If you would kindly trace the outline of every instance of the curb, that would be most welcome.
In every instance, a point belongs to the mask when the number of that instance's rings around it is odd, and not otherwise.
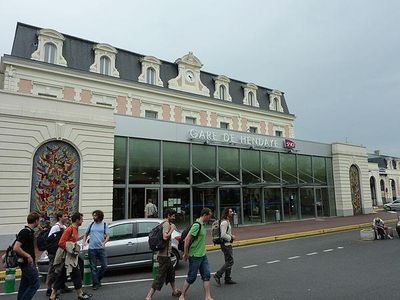
[[[364,223],[352,225],[348,225],[330,228],[313,230],[309,231],[294,233],[285,234],[273,236],[257,238],[236,241],[233,243],[233,247],[239,247],[243,246],[259,244],[264,243],[275,241],[291,239],[303,237],[319,235],[329,233],[339,232],[365,228],[371,226],[371,222],[367,222],[369,223]],[[217,250],[221,249],[219,245],[210,244],[205,246],[207,251]],[[386,224],[391,224],[396,223],[399,221],[396,219],[393,219],[385,221]],[[0,271],[0,281],[3,281],[5,278],[5,271]],[[19,278],[21,275],[21,270],[17,267],[16,274],[16,278]]]

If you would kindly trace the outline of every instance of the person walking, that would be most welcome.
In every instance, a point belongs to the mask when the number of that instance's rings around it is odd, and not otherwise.
[[[19,264],[21,271],[21,279],[19,288],[18,293],[17,300],[29,300],[33,298],[40,286],[39,275],[35,263],[34,231],[34,227],[35,228],[39,226],[40,219],[40,215],[36,212],[31,212],[27,217],[27,224],[18,234],[13,249],[23,260]]]
[[[91,225],[90,225],[85,234],[83,240],[83,247],[85,247],[87,243],[88,236],[90,235],[89,244],[89,255],[92,278],[92,286],[94,290],[96,290],[101,287],[101,281],[103,277],[107,267],[107,258],[105,248],[106,243],[109,241],[109,229],[107,224],[103,221],[104,217],[104,213],[100,210],[96,210],[92,212],[93,221]],[[100,268],[97,268],[97,262],[101,263],[100,264]]]
[[[232,233],[232,227],[230,221],[232,220],[234,213],[233,209],[229,208],[225,208],[222,214],[220,226],[221,239],[222,241],[220,246],[223,253],[225,262],[223,266],[215,273],[213,277],[218,285],[221,286],[221,278],[225,273],[225,278],[224,280],[225,284],[236,284],[236,282],[232,280],[231,276],[231,272],[233,264],[234,264],[232,243],[236,237]]]
[[[76,212],[71,217],[72,224],[63,232],[59,242],[59,248],[57,251],[53,266],[58,274],[53,286],[51,295],[49,299],[52,300],[59,300],[57,293],[64,285],[67,279],[67,269],[70,276],[79,300],[91,299],[92,295],[82,291],[82,282],[81,273],[78,262],[79,258],[79,252],[80,248],[77,243],[78,237],[78,228],[83,224],[83,214]]]
[[[181,296],[181,291],[175,287],[175,269],[172,263],[171,258],[172,249],[171,238],[172,234],[177,227],[172,223],[175,221],[176,211],[173,209],[166,209],[164,212],[164,219],[162,224],[163,230],[163,238],[167,243],[165,249],[158,251],[157,258],[159,265],[159,271],[156,277],[153,281],[152,286],[149,291],[145,299],[147,300],[151,300],[156,290],[160,291],[164,283],[167,285],[169,283],[172,289],[172,296],[177,297]]]
[[[154,204],[152,199],[148,199],[148,203],[146,205],[144,210],[145,216],[145,218],[157,218],[158,213],[157,206]]]
[[[190,286],[196,280],[198,271],[199,271],[202,279],[205,296],[205,300],[212,300],[210,289],[210,272],[208,260],[206,253],[205,242],[206,244],[206,225],[212,216],[212,211],[208,208],[204,208],[201,210],[200,217],[192,225],[187,236],[185,237],[183,258],[186,262],[189,258],[189,269],[188,274],[182,289],[182,294],[178,300],[184,300]]]
[[[61,234],[67,228],[66,226],[68,222],[69,218],[68,214],[63,212],[58,212],[56,215],[57,221],[51,228],[49,232],[48,237],[58,233]],[[49,261],[48,274],[46,280],[47,290],[45,295],[50,296],[52,291],[52,286],[55,281],[56,277],[56,274],[53,266],[55,255],[55,251],[54,253],[50,253],[49,249],[47,252]],[[67,292],[71,292],[73,290],[64,284],[64,286],[61,291],[65,293]]]

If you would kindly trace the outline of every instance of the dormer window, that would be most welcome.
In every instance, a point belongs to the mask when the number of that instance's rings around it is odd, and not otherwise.
[[[110,75],[110,67],[111,63],[110,59],[106,56],[102,56],[100,59],[100,74],[106,75]]]
[[[138,76],[138,81],[141,82],[153,85],[161,86],[162,87],[163,86],[163,82],[160,78],[160,71],[161,61],[158,59],[152,56],[147,56],[145,57],[144,57],[140,60],[142,64],[142,71],[139,77]]]
[[[156,81],[155,77],[156,75],[156,74],[155,70],[151,67],[148,67],[146,73],[147,73],[146,76],[147,77],[146,80],[148,84],[152,84],[154,85]]]
[[[117,50],[110,45],[106,44],[96,44],[93,48],[95,55],[94,63],[90,67],[90,71],[101,74],[115,77],[119,77],[119,73],[115,66],[116,60]]]
[[[64,66],[67,66],[67,62],[62,55],[63,43],[65,39],[63,35],[54,30],[48,29],[43,29],[38,31],[38,47],[36,51],[31,55],[31,59]]]
[[[269,105],[269,109],[274,111],[283,112],[283,108],[281,102],[282,92],[281,92],[277,90],[274,90],[270,93],[269,98],[270,103]]]
[[[46,43],[44,47],[44,60],[45,62],[54,64],[55,62],[56,53],[57,49],[55,45],[52,43]]]
[[[255,85],[251,83],[249,83],[247,84],[242,86],[244,90],[244,95],[243,104],[255,107],[259,107],[259,104],[257,100],[257,91],[258,87]]]
[[[215,87],[214,98],[215,98],[228,101],[232,101],[232,99],[229,93],[229,87],[230,79],[223,75],[220,75],[214,78],[215,83]]]

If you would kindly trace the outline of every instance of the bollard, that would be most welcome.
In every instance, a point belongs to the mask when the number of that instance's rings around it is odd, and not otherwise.
[[[91,271],[89,257],[88,253],[85,253],[84,256],[84,265],[83,280],[83,284],[86,285],[91,285],[92,283]]]
[[[152,258],[153,263],[152,274],[153,279],[155,279],[159,271],[159,264],[157,258],[158,255],[157,252],[153,252],[153,260]]]
[[[13,293],[15,290],[15,279],[16,269],[14,268],[7,268],[6,271],[6,273],[4,285],[4,292],[7,293]]]

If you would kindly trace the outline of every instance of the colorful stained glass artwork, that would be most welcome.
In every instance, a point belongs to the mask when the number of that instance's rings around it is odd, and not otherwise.
[[[59,141],[53,141],[42,145],[35,154],[33,164],[32,188],[31,193],[31,211],[37,211],[41,213],[44,219],[49,221],[59,210],[70,214],[77,211],[79,207],[79,192],[80,170],[80,160],[78,152],[70,144]]]

